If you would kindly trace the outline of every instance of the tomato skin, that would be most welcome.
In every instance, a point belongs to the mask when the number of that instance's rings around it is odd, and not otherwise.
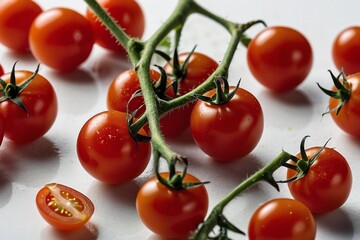
[[[0,42],[12,50],[21,52],[29,50],[29,43],[28,38],[31,25],[34,20],[42,11],[41,7],[35,2],[30,0],[7,0],[0,2]]]
[[[215,71],[218,66],[218,63],[207,55],[197,52],[193,52],[190,57],[186,70],[186,73],[184,79],[180,81],[179,85],[178,94],[180,96],[185,94],[189,92],[201,84]],[[161,125],[165,136],[171,137],[175,137],[181,135],[184,131],[188,129],[190,125],[190,119],[191,113],[196,101],[193,101],[184,106],[173,110],[164,117],[164,120],[161,121]],[[190,53],[185,52],[178,55],[178,60],[180,65],[184,64]],[[172,66],[172,61],[164,66],[165,71],[169,74],[172,74],[173,69]],[[175,95],[173,90],[170,87],[166,92],[170,97],[175,98]]]
[[[307,206],[314,214],[323,214],[335,210],[345,203],[350,193],[352,185],[352,177],[351,170],[345,158],[334,149],[325,147],[316,160],[311,166],[308,173],[302,178],[296,181],[289,182],[288,185],[290,192],[293,197]],[[313,147],[305,151],[309,159],[316,154],[320,149],[320,147]],[[288,169],[287,174],[287,178],[290,178],[297,174],[295,170]],[[296,156],[300,159],[300,153]]]
[[[99,113],[90,118],[83,126],[79,133],[77,141],[77,153],[81,164],[88,173],[100,181],[110,184],[121,184],[132,180],[142,173],[148,164],[151,153],[150,142],[140,143],[136,143],[134,139],[129,135],[126,114],[115,110],[110,110]],[[139,133],[146,136],[146,133],[142,128]]]
[[[19,96],[27,110],[27,113],[19,106],[9,100],[0,102],[0,118],[4,119],[5,131],[5,137],[13,141],[14,142],[22,144],[29,143],[43,136],[51,127],[55,121],[57,116],[58,107],[56,93],[50,82],[45,78],[39,74],[37,74],[30,84],[21,92]],[[26,70],[15,70],[16,83],[19,85],[29,78],[34,73]],[[2,76],[2,78],[6,83],[10,83],[10,72]]]
[[[334,62],[336,66],[339,70],[343,70],[346,75],[348,75],[360,72],[360,26],[350,26],[339,33],[334,40],[332,47],[332,57]]]
[[[46,185],[41,189],[40,189],[36,196],[36,203],[38,210],[40,214],[44,219],[46,221],[55,228],[68,231],[78,229],[88,222],[92,215],[94,211],[94,206],[90,199],[83,194],[72,188],[59,184],[55,183],[51,183]],[[58,207],[64,209],[63,213],[55,211],[55,207]],[[65,214],[72,214],[70,216]],[[53,203],[52,205],[49,203]]]
[[[92,50],[94,43],[94,35],[90,24],[87,19],[76,11],[66,8],[53,8],[41,13],[34,21],[30,29],[29,37],[30,49],[36,59],[51,68],[61,71],[70,71],[75,69],[88,58]]]
[[[0,118],[0,146],[3,140],[4,134],[4,126],[2,118]]]
[[[156,177],[156,175],[145,182],[138,192],[136,200],[136,206],[138,214],[144,224],[153,232],[165,238],[175,238],[188,237],[197,227],[199,223],[203,222],[208,210],[208,195],[204,185],[186,190],[173,190],[160,183]],[[200,182],[197,178],[187,172],[183,182]],[[164,178],[168,178],[168,173],[160,173]]]
[[[281,198],[277,199],[273,199],[263,204],[253,213],[248,226],[248,236],[249,240],[290,240],[314,240],[316,235],[316,223],[309,209],[302,203],[293,199]]]
[[[116,0],[99,0],[98,2],[109,14],[117,23],[118,25],[122,27],[127,34],[133,37],[137,38],[141,38],[144,32],[145,26],[145,18],[142,10],[138,3],[134,0],[124,0],[120,1]],[[98,18],[90,8],[87,8],[86,12],[86,16],[92,26],[95,35],[95,39],[96,43],[105,48],[112,51],[117,53],[124,54],[125,52],[124,48],[116,40],[107,29],[99,20]]]
[[[278,26],[272,26],[264,29],[253,38],[248,45],[247,56],[248,65],[254,77],[263,85],[269,89],[278,92],[285,92],[293,89],[304,81],[311,69],[313,59],[312,54],[312,49],[308,41],[301,33],[294,29],[288,27]]]
[[[330,113],[332,118],[339,128],[352,136],[357,137],[355,138],[360,138],[360,128],[359,124],[360,118],[360,73],[356,73],[346,77],[349,84],[351,84],[351,90],[350,97],[341,108],[340,112],[336,116],[336,111],[331,111]],[[331,98],[329,100],[329,109],[335,109],[339,103],[339,99]],[[333,87],[333,92],[338,90],[334,87]]]
[[[264,121],[262,109],[260,104],[256,98],[249,92],[241,88],[239,88],[233,98],[227,103],[220,105],[215,105],[199,100],[192,111],[190,122],[191,133],[195,141],[202,151],[216,160],[221,161],[230,161],[239,159],[250,153],[256,146],[262,136]],[[216,90],[214,89],[204,95],[209,97],[215,94]],[[234,89],[234,87],[230,87],[230,91]]]
[[[107,98],[107,108],[110,110],[115,110],[123,112],[126,112],[126,107],[133,94],[138,90],[140,90],[140,84],[138,76],[134,69],[130,69],[121,73],[112,80],[108,89]],[[145,106],[140,108],[140,106],[144,104],[144,101],[142,97],[133,98],[129,104],[129,110],[132,111],[139,109],[136,115],[138,117],[142,115],[145,111]],[[160,79],[160,73],[154,70],[150,70],[150,77],[152,82],[154,83]]]
[[[4,71],[2,65],[0,65],[0,75],[1,77],[4,73]]]

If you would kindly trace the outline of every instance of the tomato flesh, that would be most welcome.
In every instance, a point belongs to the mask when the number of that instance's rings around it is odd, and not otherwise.
[[[90,199],[83,194],[73,189],[63,185],[54,183],[52,183],[44,186],[38,193],[36,197],[36,202],[38,210],[41,215],[49,224],[58,229],[63,230],[73,230],[77,229],[81,227],[87,222],[88,222],[94,211],[94,206]]]

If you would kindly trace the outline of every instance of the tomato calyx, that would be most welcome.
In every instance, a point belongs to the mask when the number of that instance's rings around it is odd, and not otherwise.
[[[175,156],[176,159],[173,159],[173,161],[168,161],[169,169],[169,175],[168,179],[166,179],[161,175],[159,167],[160,167],[159,160],[160,162],[160,157],[159,152],[154,150],[153,156],[155,165],[155,171],[158,181],[170,189],[176,190],[180,190],[189,189],[201,186],[202,185],[210,183],[209,181],[201,182],[184,182],[184,178],[186,177],[188,164],[187,158],[183,156],[179,155]],[[179,161],[185,165],[182,171],[176,171],[175,166],[178,161],[179,163]]]
[[[241,80],[240,79],[234,89],[230,92],[230,89],[229,84],[227,80],[221,77],[216,77],[214,81],[216,88],[216,92],[210,97],[205,96],[196,94],[195,96],[196,98],[208,103],[212,105],[222,105],[228,103],[234,96],[240,85]]]
[[[318,82],[317,84],[322,91],[326,94],[332,98],[337,99],[339,99],[339,104],[334,108],[329,110],[322,115],[327,114],[333,111],[336,111],[336,115],[338,115],[341,109],[346,102],[350,99],[351,91],[351,85],[347,80],[347,79],[343,70],[336,76],[329,70],[332,79],[334,84],[337,91],[333,91],[323,88]]]
[[[286,180],[281,180],[276,182],[282,183],[286,183],[298,180],[304,177],[308,172],[311,166],[316,160],[320,154],[326,146],[330,139],[328,139],[322,147],[318,150],[314,156],[309,159],[306,153],[305,144],[305,140],[311,136],[306,135],[302,140],[300,146],[300,152],[301,158],[297,158],[297,157],[292,155],[290,158],[295,164],[290,163],[286,162],[282,164],[283,166],[298,172],[297,173],[294,177],[293,177]]]
[[[26,108],[21,99],[19,96],[22,91],[28,86],[38,73],[40,65],[39,63],[34,73],[25,81],[20,85],[16,85],[15,68],[17,62],[15,62],[12,69],[10,77],[10,81],[11,82],[7,83],[2,79],[0,77],[0,83],[2,87],[2,89],[0,89],[0,94],[3,96],[0,98],[0,102],[2,102],[8,100],[12,101],[14,103],[20,107],[27,113],[28,113]]]

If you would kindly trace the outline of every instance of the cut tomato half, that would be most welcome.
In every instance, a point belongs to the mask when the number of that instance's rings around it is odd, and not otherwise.
[[[38,210],[41,215],[49,224],[58,229],[63,230],[74,230],[79,228],[83,226],[89,220],[92,215],[94,211],[94,206],[90,199],[83,194],[74,189],[60,184],[55,183],[51,183],[44,186],[38,193],[36,197],[36,202]]]

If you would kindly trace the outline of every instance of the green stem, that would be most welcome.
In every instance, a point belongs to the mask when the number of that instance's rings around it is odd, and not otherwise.
[[[219,223],[219,216],[222,216],[223,209],[236,197],[241,193],[251,187],[255,184],[261,181],[265,181],[269,183],[273,186],[278,189],[277,184],[273,178],[273,173],[282,166],[286,162],[290,159],[292,155],[284,151],[282,151],[278,156],[267,165],[253,174],[253,175],[248,178],[241,183],[219,202],[213,209],[209,216],[197,231],[192,237],[191,239],[202,240],[207,240],[209,235]]]
[[[119,27],[113,19],[101,6],[96,0],[84,0],[91,9],[97,16],[100,20],[110,31],[120,43],[124,46],[125,50],[127,49],[128,44],[131,39],[123,30],[121,27]]]

